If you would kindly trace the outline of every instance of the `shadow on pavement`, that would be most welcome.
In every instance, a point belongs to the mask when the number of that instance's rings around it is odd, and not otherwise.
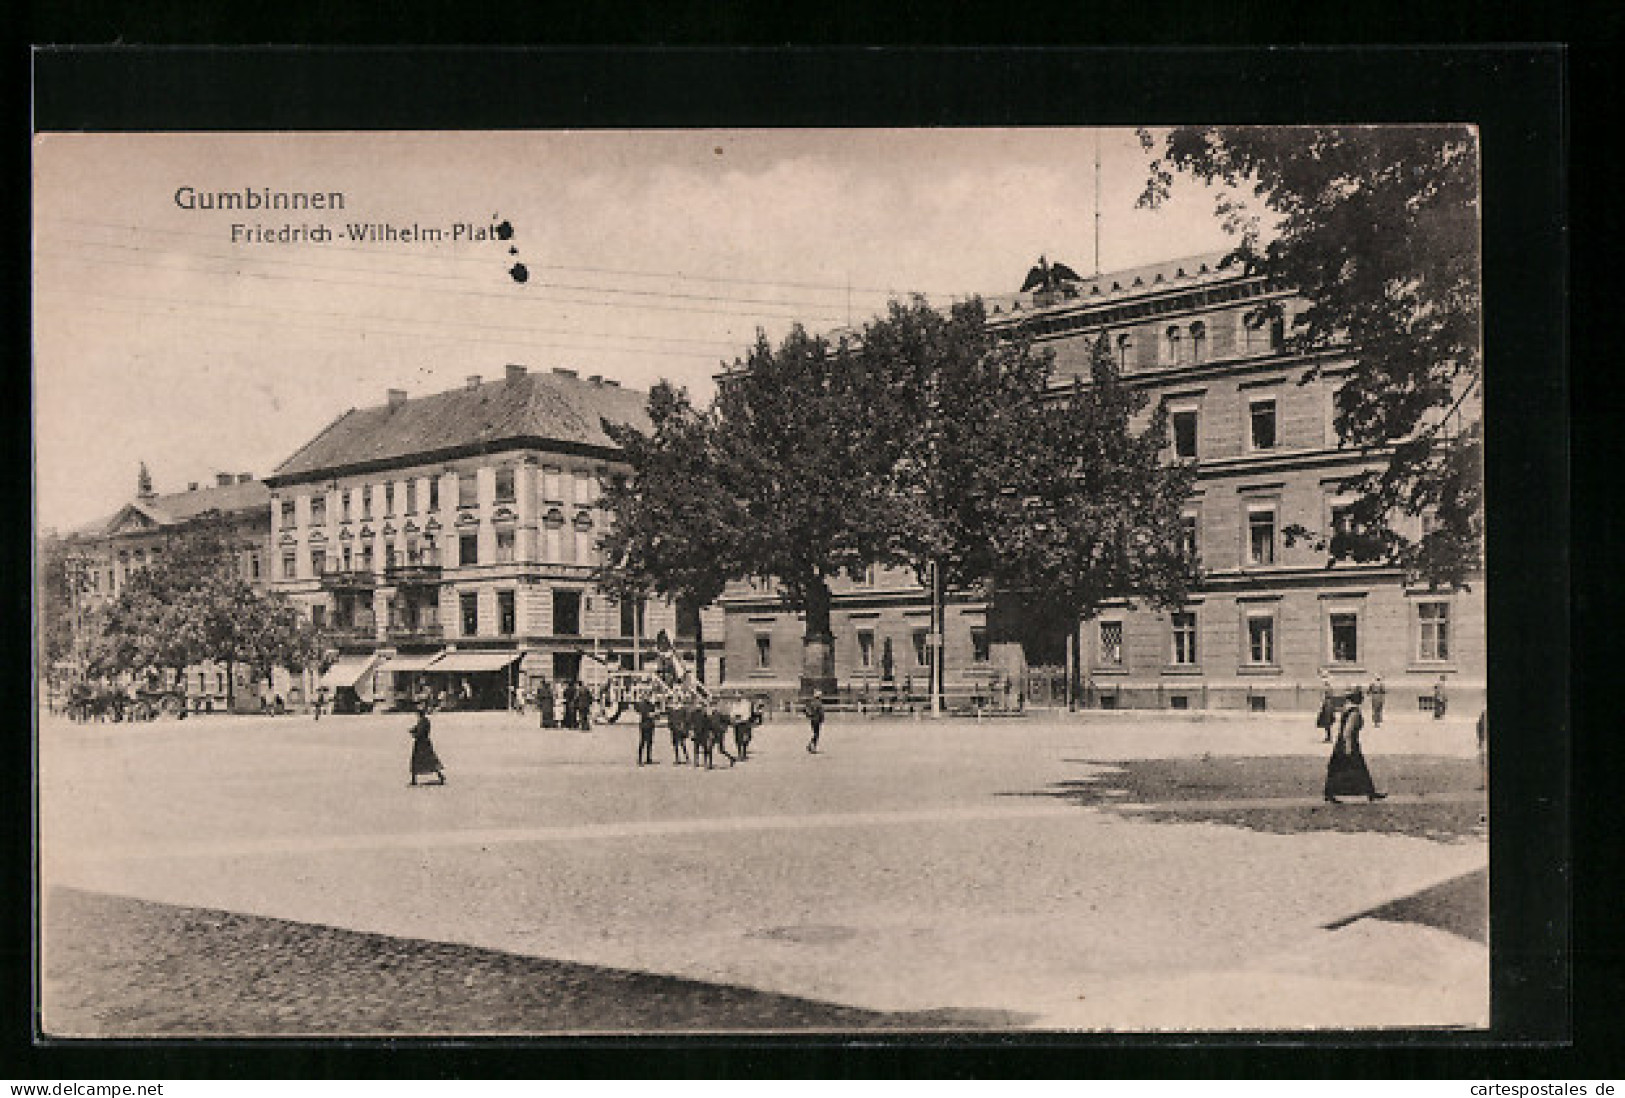
[[[1270,833],[1321,831],[1392,833],[1448,842],[1476,840],[1487,834],[1484,794],[1477,789],[1477,761],[1452,757],[1411,755],[1367,758],[1376,784],[1392,799],[1373,803],[1327,804],[1320,799],[1325,779],[1325,759],[1302,756],[1211,756],[1130,760],[1065,759],[1090,771],[1036,792],[1004,795],[1049,797],[1155,822],[1217,823]]]
[[[1347,917],[1327,925],[1324,929],[1337,930],[1363,919],[1431,926],[1483,944],[1488,944],[1488,869],[1484,868],[1467,873],[1411,895]]]
[[[174,906],[72,889],[55,889],[45,910],[44,1029],[54,1037],[475,1035],[500,1034],[687,1032],[982,1030],[1018,1028],[1033,1021],[1032,1015],[996,1010],[871,1011],[741,987],[526,956],[455,944],[408,939],[207,909]]]

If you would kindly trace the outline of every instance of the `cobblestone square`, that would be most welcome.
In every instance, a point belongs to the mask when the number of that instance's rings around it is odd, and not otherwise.
[[[661,729],[654,766],[635,766],[636,728],[602,724],[589,733],[536,727],[534,716],[452,712],[433,720],[448,785],[408,789],[409,716],[199,718],[139,725],[42,722],[39,733],[45,1030],[57,1035],[483,1033],[922,1029],[1120,1030],[1487,1025],[1486,842],[1473,732],[1467,721],[1394,720],[1366,737],[1383,803],[1328,805],[1319,798],[1325,750],[1311,718],[1086,713],[988,721],[837,718],[826,726],[819,755],[805,752],[806,725],[782,717],[760,727],[747,762],[710,771],[675,765]]]

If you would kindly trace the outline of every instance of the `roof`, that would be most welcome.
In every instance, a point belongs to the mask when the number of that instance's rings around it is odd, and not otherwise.
[[[95,538],[107,535],[118,520],[131,510],[139,513],[159,527],[168,527],[189,521],[209,511],[233,514],[265,510],[268,514],[270,490],[263,480],[235,481],[228,485],[207,485],[186,491],[132,499],[115,513],[71,530],[67,536],[74,538]]]
[[[1052,304],[1073,306],[1140,296],[1150,293],[1233,280],[1243,274],[1238,264],[1224,262],[1231,252],[1217,251],[1107,272],[1062,284],[1075,292],[1075,296],[1060,295]],[[1035,293],[1030,291],[983,295],[990,314],[1049,307],[1040,303]]]
[[[282,463],[269,478],[273,483],[298,479],[357,466],[377,466],[403,462],[426,455],[528,442],[609,450],[616,446],[602,428],[601,419],[649,429],[645,392],[559,372],[527,374],[391,404],[351,409]]]

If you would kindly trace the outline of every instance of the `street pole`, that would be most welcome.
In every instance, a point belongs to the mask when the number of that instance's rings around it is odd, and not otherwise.
[[[933,717],[940,717],[942,710],[942,696],[945,683],[943,663],[944,645],[939,565],[933,560],[930,567],[932,606],[931,618],[932,622],[931,711]]]

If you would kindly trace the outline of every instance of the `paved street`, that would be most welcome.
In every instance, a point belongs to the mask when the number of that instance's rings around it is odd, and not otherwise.
[[[433,735],[450,780],[446,787],[407,788],[408,716],[232,718],[85,727],[48,719],[40,728],[42,865],[46,886],[46,1029],[58,1032],[517,1032],[550,1030],[820,1028],[931,1025],[1144,1029],[1486,1024],[1489,986],[1482,897],[1487,848],[1470,724],[1400,720],[1365,737],[1374,775],[1388,802],[1329,806],[1319,800],[1325,750],[1309,716],[1264,719],[1092,714],[991,722],[836,719],[826,726],[821,755],[805,752],[805,725],[782,719],[760,728],[748,762],[708,772],[675,766],[662,728],[654,767],[635,767],[635,727],[545,731],[507,714],[437,715]],[[468,974],[456,997],[408,982],[370,983],[369,956],[379,967]],[[133,1012],[126,983],[190,965],[212,968]],[[503,994],[475,989],[474,973],[527,989],[528,1014]],[[569,1010],[535,989],[569,986]]]

